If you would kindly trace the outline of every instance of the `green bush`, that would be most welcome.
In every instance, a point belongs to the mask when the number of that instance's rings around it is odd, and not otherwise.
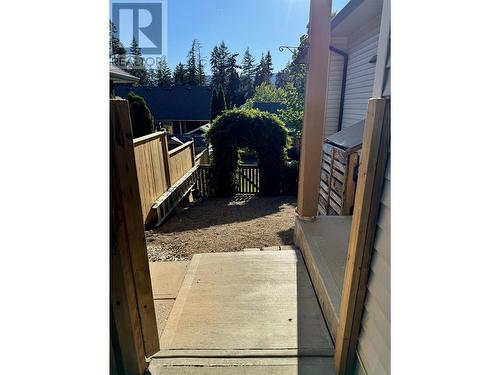
[[[276,116],[266,112],[262,112],[254,109],[235,109],[225,111],[222,115],[216,118],[206,136],[207,140],[213,147],[212,164],[213,188],[216,196],[230,196],[236,192],[236,178],[235,174],[239,160],[238,149],[247,147],[254,150],[258,156],[260,168],[260,195],[276,195],[281,193],[281,177],[287,161],[286,150],[289,146],[289,139],[288,132],[283,122]]]
[[[128,92],[128,98],[130,113],[132,125],[132,129],[133,137],[137,138],[154,132],[154,124],[153,117],[143,97],[139,96],[132,92]]]
[[[285,195],[296,195],[298,188],[298,182],[299,164],[297,160],[286,161],[282,171],[281,184],[281,193]]]

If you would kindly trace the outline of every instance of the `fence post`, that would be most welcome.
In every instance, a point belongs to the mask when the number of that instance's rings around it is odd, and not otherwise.
[[[112,99],[110,104],[111,194],[111,302],[114,324],[116,328],[116,338],[121,354],[121,362],[128,374],[142,374],[146,368],[145,356],[150,356],[159,350],[159,343],[145,239],[134,152],[128,101]]]
[[[191,151],[192,167],[196,166],[195,165],[195,155],[196,157],[195,153],[194,142],[193,140],[190,147]]]
[[[167,184],[167,188],[171,187],[170,166],[170,160],[168,150],[167,137],[167,133],[168,132],[164,131],[164,136],[161,137],[161,141],[163,157],[164,161],[165,171],[166,180]]]

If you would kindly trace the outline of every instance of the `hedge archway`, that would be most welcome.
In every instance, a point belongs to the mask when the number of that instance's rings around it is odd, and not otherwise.
[[[230,196],[236,192],[236,170],[239,162],[238,149],[247,147],[255,151],[258,155],[260,170],[260,195],[275,195],[280,194],[281,186],[281,177],[286,161],[286,150],[289,146],[288,132],[284,124],[277,116],[254,109],[233,109],[225,112],[216,118],[206,136],[208,141],[212,146],[212,179],[215,196]]]

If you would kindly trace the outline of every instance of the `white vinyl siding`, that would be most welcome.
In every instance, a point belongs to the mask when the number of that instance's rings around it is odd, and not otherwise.
[[[349,37],[348,47],[347,51],[349,58],[347,73],[346,87],[342,125],[343,128],[353,125],[366,117],[368,101],[372,96],[373,87],[375,75],[375,68],[376,64],[368,62],[377,54],[378,41],[380,24],[380,17],[377,17],[361,28]]]
[[[339,108],[342,83],[342,78],[344,59],[342,55],[330,51],[329,62],[328,82],[327,89],[327,98],[325,119],[324,134],[325,138],[337,132]],[[345,51],[347,44],[347,38],[333,38],[332,36],[330,44],[341,50]]]
[[[370,272],[360,332],[358,340],[357,357],[355,375],[390,375],[390,160],[388,160],[386,170],[383,192],[380,204],[380,208],[370,268]]]

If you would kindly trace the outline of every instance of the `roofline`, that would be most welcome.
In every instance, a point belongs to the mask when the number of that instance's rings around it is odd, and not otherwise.
[[[336,27],[347,17],[358,7],[365,1],[363,0],[350,0],[331,21],[331,28],[329,29],[333,30]]]
[[[118,83],[132,83],[139,82],[140,79],[126,72],[122,71],[117,72],[115,71],[110,71],[110,78],[112,81],[116,81]]]

